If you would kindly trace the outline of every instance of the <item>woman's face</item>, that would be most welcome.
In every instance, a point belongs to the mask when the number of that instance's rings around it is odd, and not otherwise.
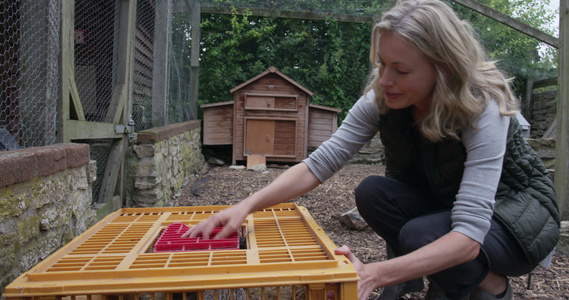
[[[384,88],[386,105],[392,109],[401,109],[409,107],[413,107],[414,112],[421,116],[427,113],[432,96],[437,76],[435,66],[430,62],[426,58],[417,48],[398,35],[390,32],[385,32],[381,34],[379,41],[378,53],[380,62],[379,71],[380,80],[379,84]]]

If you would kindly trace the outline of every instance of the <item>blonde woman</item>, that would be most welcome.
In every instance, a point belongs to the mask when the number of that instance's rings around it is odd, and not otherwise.
[[[359,300],[366,300],[374,289],[384,288],[378,299],[395,299],[407,292],[421,290],[423,277],[427,276],[431,283],[427,298],[432,299],[514,299],[507,276],[517,276],[528,273],[553,251],[559,236],[559,215],[552,181],[540,159],[523,138],[516,117],[518,105],[506,78],[493,62],[487,61],[480,45],[468,24],[460,20],[448,5],[438,0],[400,0],[373,29],[370,57],[376,67],[363,96],[354,105],[336,133],[305,160],[285,172],[271,184],[238,203],[190,229],[185,236],[210,235],[215,226],[226,226],[217,237],[221,237],[238,228],[249,213],[299,196],[311,190],[329,178],[378,132],[385,148],[386,158],[386,176],[370,175],[355,190],[356,205],[366,222],[385,240],[388,247],[388,260],[362,264],[345,245],[335,251],[351,259],[361,279],[358,285]]]

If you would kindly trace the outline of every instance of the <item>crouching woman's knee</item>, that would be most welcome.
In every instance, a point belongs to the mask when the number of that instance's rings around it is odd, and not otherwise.
[[[401,251],[405,254],[412,252],[436,240],[431,234],[427,232],[423,226],[418,224],[418,222],[413,222],[416,220],[410,220],[401,230],[399,236],[399,240]]]
[[[381,188],[382,182],[385,177],[375,175],[369,176],[363,179],[358,186],[354,189],[355,195],[355,199],[357,207],[361,211],[366,209],[370,203],[376,202],[377,198],[381,196],[382,190]]]

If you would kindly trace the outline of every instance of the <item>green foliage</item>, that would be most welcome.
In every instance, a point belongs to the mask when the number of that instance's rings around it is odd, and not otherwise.
[[[371,23],[358,24],[338,22],[331,18],[322,21],[253,16],[250,12],[240,16],[235,11],[233,15],[202,14],[201,27],[200,72],[198,105],[233,100],[229,90],[273,66],[314,93],[312,103],[343,109],[339,118],[340,122],[360,95],[370,68],[368,57]],[[498,65],[514,79],[513,86],[517,95],[524,97],[526,79],[537,79],[556,76],[557,51],[550,47],[544,47],[542,43],[515,30],[481,15],[452,1],[448,0],[460,17],[471,22],[488,53],[490,59],[498,61]],[[354,1],[334,0],[284,1],[211,0],[200,2],[208,5],[280,9],[306,11],[327,11],[333,13],[362,14],[379,14],[383,7],[390,6],[393,1]],[[482,3],[549,33],[553,31],[545,26],[551,22],[553,15],[545,11],[545,0],[481,0]],[[173,22],[173,29],[183,33],[179,36],[190,39],[189,28],[178,26],[176,18]],[[181,52],[189,57],[189,41],[183,44]],[[188,62],[182,66],[189,71],[189,59],[181,59]]]
[[[228,101],[233,100],[229,90],[273,66],[314,93],[311,103],[329,106],[342,109],[344,116],[360,95],[369,69],[368,54],[371,24],[341,23],[331,19],[320,21],[263,17],[254,17],[249,14],[228,16],[211,14],[202,16],[201,28],[202,32],[202,53],[200,57],[200,75],[199,98],[205,103]]]
[[[533,38],[491,19],[477,13],[454,2],[449,2],[460,17],[470,22],[475,29],[481,42],[486,49],[489,59],[497,61],[499,67],[514,79],[512,85],[516,94],[520,97],[525,97],[526,91],[526,83],[528,79],[534,80],[557,76],[557,55],[557,51]],[[481,0],[480,2],[518,20],[553,35],[553,30],[545,25],[552,23],[553,15],[545,11],[545,1],[539,0]],[[540,49],[545,49],[545,53],[540,53]]]
[[[377,14],[380,10],[379,8],[390,7],[393,1],[377,0],[357,0],[353,1],[339,0],[295,0],[279,1],[275,0],[271,1],[263,0],[262,1],[256,0],[202,0],[199,2],[203,5],[221,6],[242,7],[257,8],[281,10],[314,11],[345,14]]]

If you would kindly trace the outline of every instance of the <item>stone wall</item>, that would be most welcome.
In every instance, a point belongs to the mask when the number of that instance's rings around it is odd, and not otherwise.
[[[548,129],[552,123],[556,118],[556,112],[557,98],[558,92],[556,88],[555,90],[545,91],[539,92],[532,95],[532,103],[531,118],[529,121],[531,126],[530,138],[542,138],[544,134]]]
[[[128,173],[129,183],[127,189],[127,205],[134,207],[161,207],[170,206],[171,199],[179,195],[182,186],[189,175],[199,173],[207,166],[201,151],[201,120],[195,120],[187,122],[153,128],[139,132],[128,162]]]
[[[25,272],[96,223],[96,214],[92,207],[91,186],[95,179],[96,169],[94,161],[90,161],[89,145],[68,143],[44,147],[27,148],[23,150],[0,152],[0,258],[0,285],[1,291],[18,276]]]
[[[555,162],[556,144],[556,140],[553,138],[541,138],[535,139],[530,138],[526,139],[531,146],[537,153],[545,164],[546,168],[550,169],[550,172],[553,172],[553,169],[555,169]]]
[[[384,149],[379,136],[379,133],[377,133],[372,140],[362,147],[353,157],[348,163],[353,164],[372,164],[383,165],[385,162],[385,156]]]

